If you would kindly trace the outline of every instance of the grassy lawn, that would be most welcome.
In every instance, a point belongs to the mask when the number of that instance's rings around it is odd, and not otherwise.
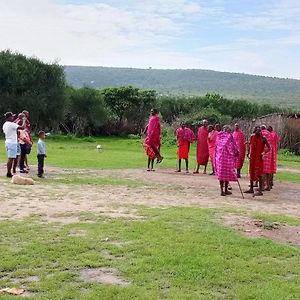
[[[214,220],[215,211],[195,208],[170,208],[166,210],[142,208],[139,212],[146,218],[138,221],[98,218],[95,223],[81,223],[68,225],[48,224],[39,224],[34,218],[19,222],[13,221],[0,222],[1,239],[0,286],[7,286],[12,280],[16,286],[26,285],[28,290],[36,297],[42,299],[267,299],[299,299],[300,295],[300,248],[274,243],[265,239],[249,239],[218,224]],[[130,285],[122,287],[89,282],[80,279],[79,274],[80,270],[100,267],[115,267],[120,275],[130,282]],[[69,234],[75,231],[85,232],[83,236],[77,237]],[[29,281],[30,276],[38,276],[37,280]],[[103,251],[109,252],[109,258],[102,255]],[[13,299],[6,296],[0,296],[0,299]]]
[[[0,287],[24,287],[29,293],[27,299],[172,299],[300,299],[300,247],[276,243],[264,238],[249,239],[236,231],[226,228],[217,220],[221,215],[230,212],[225,209],[205,209],[193,207],[174,207],[162,209],[141,207],[135,204],[130,206],[137,209],[141,219],[110,218],[91,211],[81,211],[79,221],[71,224],[49,223],[37,217],[26,218],[22,220],[0,220]],[[146,158],[140,140],[120,138],[93,138],[77,139],[64,137],[50,138],[47,141],[48,152],[47,165],[65,168],[96,168],[100,169],[141,168],[146,166]],[[109,177],[90,177],[85,174],[75,173],[67,176],[59,175],[44,180],[48,187],[53,187],[53,195],[49,198],[55,198],[55,184],[86,189],[95,184],[101,194],[101,186],[126,187],[134,193],[141,193],[140,189],[145,185],[143,181]],[[130,284],[125,286],[109,285],[88,281],[80,277],[80,271],[102,267],[116,269],[118,274]],[[251,216],[269,223],[276,221],[300,226],[299,219],[287,216],[273,215],[260,212],[252,212]],[[176,168],[176,145],[163,145],[163,153],[166,158],[161,167]],[[277,179],[291,182],[300,183],[300,174],[283,171],[277,173]],[[298,168],[299,158],[279,154],[280,164],[295,164],[294,168]],[[23,297],[0,295],[0,299],[24,299]],[[30,158],[31,164],[35,162],[35,148]],[[191,154],[191,169],[195,164],[195,157]],[[102,150],[97,153],[96,144],[102,144]],[[0,150],[0,157],[4,163],[3,146]],[[24,189],[24,205],[31,205],[26,203],[26,190]],[[240,210],[239,214],[250,214],[245,210]],[[154,192],[158,192],[160,187],[156,186]],[[94,201],[92,198],[81,201]],[[191,153],[195,154],[195,145]],[[7,184],[4,178],[1,184]]]

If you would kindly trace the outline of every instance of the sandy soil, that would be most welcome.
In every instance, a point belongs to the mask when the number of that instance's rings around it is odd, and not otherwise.
[[[164,208],[172,206],[193,206],[215,208],[233,208],[300,217],[300,185],[276,182],[275,187],[271,192],[265,192],[264,196],[254,198],[250,195],[245,195],[245,199],[242,199],[237,183],[232,183],[233,191],[233,196],[220,197],[218,183],[214,176],[177,173],[169,169],[162,169],[152,172],[137,169],[119,170],[70,170],[55,168],[47,168],[47,176],[53,179],[75,175],[79,177],[105,177],[144,181],[147,185],[133,188],[125,185],[88,185],[39,182],[33,186],[20,186],[11,184],[9,180],[4,177],[4,165],[0,174],[1,195],[0,204],[0,218],[8,218],[21,219],[25,217],[37,215],[46,221],[56,221],[64,223],[71,223],[87,219],[83,213],[92,213],[100,216],[135,219],[144,218],[138,214],[135,205],[143,205]],[[248,179],[244,178],[240,180],[243,191],[248,188]],[[31,170],[31,174],[35,174],[35,170]]]
[[[260,220],[253,219],[248,216],[244,216],[236,214],[226,214],[220,217],[223,224],[229,227],[237,230],[241,232],[248,237],[256,238],[259,237],[264,237],[280,243],[286,243],[294,245],[300,245],[300,227],[286,224],[274,223],[269,224],[264,222]]]

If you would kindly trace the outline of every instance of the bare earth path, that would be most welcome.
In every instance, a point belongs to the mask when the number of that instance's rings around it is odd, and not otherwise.
[[[171,169],[161,169],[151,173],[138,169],[114,170],[88,170],[47,168],[47,177],[53,179],[50,183],[42,180],[33,186],[20,186],[12,185],[9,180],[4,178],[3,170],[0,176],[1,195],[0,204],[0,218],[8,218],[21,219],[25,217],[36,215],[41,217],[48,221],[58,221],[64,223],[76,222],[83,219],[83,213],[92,213],[99,216],[103,215],[111,217],[138,218],[142,217],[137,214],[136,205],[143,205],[151,207],[190,206],[213,208],[229,208],[240,209],[300,217],[300,185],[277,182],[273,191],[265,193],[263,197],[254,198],[250,195],[245,195],[246,199],[242,200],[237,184],[233,183],[233,195],[229,197],[220,197],[217,179],[208,175],[177,174]],[[146,185],[140,184],[135,187],[129,187],[125,184],[121,185],[69,184],[55,183],[55,178],[67,178],[73,176],[80,178],[116,178],[148,183]],[[243,191],[248,188],[248,179],[244,177],[241,181]],[[35,169],[30,173],[35,174]]]

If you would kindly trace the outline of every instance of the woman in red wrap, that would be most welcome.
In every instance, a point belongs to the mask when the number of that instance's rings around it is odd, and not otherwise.
[[[194,132],[189,128],[185,126],[187,125],[183,123],[182,123],[180,128],[176,129],[176,134],[178,146],[177,155],[178,153],[178,168],[177,172],[181,172],[181,160],[184,159],[186,163],[186,173],[188,173],[189,172],[188,163],[190,144],[194,142],[195,138]]]

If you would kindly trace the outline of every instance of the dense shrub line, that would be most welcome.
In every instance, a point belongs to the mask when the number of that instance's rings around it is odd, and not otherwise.
[[[19,112],[25,109],[31,112],[31,122],[34,130],[43,129],[81,135],[89,135],[134,134],[139,133],[144,126],[149,114],[150,109],[155,106],[159,109],[163,121],[170,125],[184,121],[193,127],[197,127],[200,121],[205,118],[212,123],[228,123],[234,119],[241,118],[249,119],[266,114],[282,110],[266,104],[262,105],[242,100],[233,100],[227,99],[218,94],[209,94],[197,97],[177,96],[158,96],[154,90],[144,90],[129,86],[98,89],[87,87],[76,89],[66,84],[63,67],[55,63],[51,64],[43,62],[36,58],[32,58],[8,51],[1,51],[0,56],[0,110],[1,116],[7,111]]]

